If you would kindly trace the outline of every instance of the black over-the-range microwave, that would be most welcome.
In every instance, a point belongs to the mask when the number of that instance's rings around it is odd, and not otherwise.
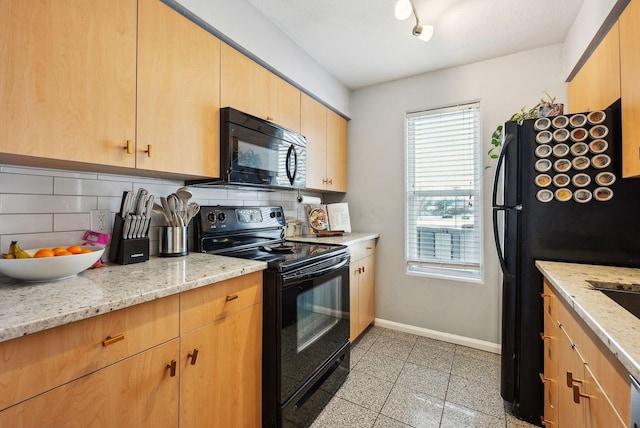
[[[221,108],[220,159],[220,178],[214,179],[187,181],[188,184],[197,186],[230,185],[262,187],[277,189],[303,189],[306,184],[306,140],[304,136],[273,123],[239,111],[230,107]]]

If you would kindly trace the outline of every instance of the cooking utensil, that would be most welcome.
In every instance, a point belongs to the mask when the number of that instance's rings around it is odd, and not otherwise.
[[[153,213],[161,213],[163,216],[168,226],[171,226],[171,222],[165,210],[162,206],[157,203],[154,203],[153,206]]]
[[[171,215],[172,220],[173,218],[173,225],[176,226],[180,226],[180,224],[178,220],[177,220],[179,216],[178,211],[178,209],[180,202],[176,195],[172,194],[168,196],[167,201],[170,209]]]
[[[161,197],[161,202],[167,223],[168,226],[175,226],[173,219],[173,213],[170,206],[168,201],[166,197]]]
[[[180,187],[175,193],[177,197],[181,203],[181,208],[180,215],[182,216],[183,220],[186,220],[187,213],[187,209],[189,202],[193,195],[186,187]],[[185,226],[187,222],[185,221]]]
[[[200,208],[198,204],[194,202],[190,202],[187,207],[186,213],[185,224],[187,226],[195,215],[199,212]]]

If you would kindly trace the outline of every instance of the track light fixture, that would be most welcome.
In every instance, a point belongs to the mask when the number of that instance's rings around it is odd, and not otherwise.
[[[416,23],[412,30],[412,34],[424,41],[429,41],[433,34],[434,30],[433,25],[421,25],[419,18],[412,0],[396,0],[395,15],[397,19],[404,20],[408,18],[413,14],[416,20]]]

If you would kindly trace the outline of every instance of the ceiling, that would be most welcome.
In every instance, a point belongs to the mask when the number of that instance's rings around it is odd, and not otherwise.
[[[415,21],[413,17],[399,22],[394,16],[395,0],[247,0],[260,11],[323,67],[349,89],[354,89],[427,72],[470,63],[563,42],[584,0],[413,0],[422,24],[430,24],[435,27],[432,39],[426,43],[411,34]]]

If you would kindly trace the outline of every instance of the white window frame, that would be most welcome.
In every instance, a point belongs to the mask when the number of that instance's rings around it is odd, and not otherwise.
[[[464,282],[483,283],[484,267],[482,214],[483,210],[482,177],[483,172],[481,156],[482,150],[480,103],[477,101],[463,104],[439,108],[426,109],[406,113],[404,120],[405,158],[405,187],[404,191],[405,205],[404,223],[405,227],[405,268],[407,274],[455,280]],[[427,115],[461,111],[476,108],[477,120],[473,145],[474,154],[473,165],[473,183],[472,196],[474,200],[474,216],[472,229],[477,240],[478,264],[448,263],[444,261],[420,261],[416,256],[418,250],[411,247],[410,234],[416,234],[415,225],[411,225],[409,219],[411,213],[410,204],[417,195],[424,196],[469,196],[471,189],[438,191],[430,190],[416,192],[410,188],[412,180],[409,175],[411,168],[409,156],[410,141],[409,124],[411,118],[421,115]],[[416,242],[418,237],[412,237]]]

